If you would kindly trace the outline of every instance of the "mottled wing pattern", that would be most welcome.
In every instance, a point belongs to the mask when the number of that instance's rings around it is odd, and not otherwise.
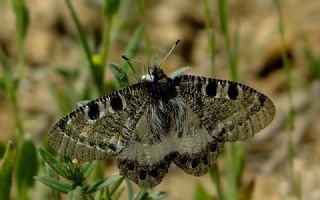
[[[207,172],[211,162],[211,158],[217,156],[221,145],[210,136],[205,128],[201,127],[199,118],[195,114],[184,102],[180,97],[170,99],[168,103],[161,110],[161,105],[150,105],[146,107],[146,110],[139,120],[134,131],[135,139],[130,141],[128,145],[120,154],[118,158],[118,165],[121,174],[127,177],[139,185],[145,188],[149,188],[154,186],[161,182],[168,170],[172,161],[178,166],[188,173],[200,176]],[[161,111],[164,111],[163,116],[159,118]],[[156,125],[159,119],[161,126]],[[154,124],[156,128],[152,129]],[[165,122],[171,122],[168,124]]]
[[[167,172],[172,162],[188,173],[199,176],[207,172],[212,160],[216,158],[226,141],[244,140],[267,126],[275,116],[275,107],[269,98],[253,89],[240,83],[194,76],[178,76],[174,78],[167,78],[160,68],[155,68],[152,73],[153,79],[147,80],[111,94],[92,101],[76,109],[57,122],[50,132],[48,137],[49,145],[60,153],[83,161],[97,159],[102,159],[110,155],[118,155],[118,165],[120,173],[144,188],[149,188],[159,184]]]
[[[220,142],[242,140],[247,139],[271,123],[275,115],[275,108],[273,102],[265,95],[245,85],[235,82],[201,77],[184,75],[175,78],[178,92],[186,102],[186,103],[197,115],[201,122],[201,126],[205,127],[213,138]]]
[[[116,155],[124,149],[132,137],[134,129],[150,100],[150,96],[145,91],[144,83],[142,82],[92,101],[85,105],[79,107],[58,121],[49,133],[48,140],[51,147],[64,155],[84,161],[96,159],[102,159],[109,155]]]
[[[175,147],[173,157],[172,159],[175,164],[186,172],[193,175],[198,176],[204,175],[208,170],[211,164],[211,161],[215,159],[221,151],[223,143],[216,140],[209,134],[205,127],[201,125],[200,119],[195,113],[189,106],[185,105],[185,118],[186,122],[185,125],[186,127],[182,134],[174,134],[177,136],[173,142],[173,146]]]
[[[170,157],[171,145],[165,137],[165,135],[161,135],[160,138],[155,138],[155,134],[152,134],[150,124],[148,120],[147,108],[145,114],[141,116],[138,122],[134,131],[135,139],[132,139],[127,146],[120,154],[118,157],[118,166],[121,175],[125,176],[136,183],[141,187],[148,188],[152,187],[160,183],[167,172],[170,166]]]

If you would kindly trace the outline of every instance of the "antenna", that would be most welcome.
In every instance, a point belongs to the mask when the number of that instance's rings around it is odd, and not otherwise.
[[[144,64],[146,64],[142,61],[130,58],[126,57],[128,56],[122,55],[122,58],[128,62],[128,61],[132,61]]]
[[[161,63],[160,62],[160,67],[162,64],[173,51],[180,41],[181,40],[177,40],[172,47],[165,57],[163,59]]]
[[[132,61],[142,63],[144,64],[144,62],[137,60],[126,57],[128,56],[122,55],[122,58],[127,62],[137,81],[141,81],[140,75],[139,74],[136,70],[135,68],[130,61]]]

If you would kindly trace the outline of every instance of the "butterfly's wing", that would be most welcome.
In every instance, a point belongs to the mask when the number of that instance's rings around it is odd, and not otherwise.
[[[146,91],[143,83],[139,83],[129,87],[92,101],[85,105],[79,107],[59,120],[50,131],[48,137],[48,141],[51,147],[60,153],[64,155],[84,161],[96,159],[103,159],[110,155],[116,155],[124,149],[132,137],[134,129],[146,106],[150,100],[149,95],[145,95]]]
[[[275,115],[275,108],[273,102],[265,95],[245,85],[236,82],[193,76],[188,76],[186,75],[175,78],[179,94],[183,97],[187,104],[196,114],[201,121],[201,125],[207,129],[212,137],[224,141],[229,141],[244,140],[252,136],[271,123]]]
[[[141,187],[146,188],[150,188],[160,183],[165,175],[167,173],[171,163],[170,158],[171,147],[167,140],[163,134],[158,137],[151,131],[150,122],[150,116],[147,115],[148,108],[140,118],[136,126],[134,131],[135,139],[130,141],[126,148],[122,151],[118,157],[118,167],[120,171],[120,174],[125,176],[137,184]]]
[[[185,122],[184,126],[185,128],[181,134],[176,134],[176,138],[173,142],[174,152],[176,153],[172,157],[172,161],[179,167],[188,173],[196,176],[200,176],[206,174],[211,164],[211,160],[216,158],[221,151],[223,147],[223,143],[216,140],[209,134],[205,127],[201,125],[201,120],[196,114],[189,106],[185,105]]]
[[[255,135],[253,134],[264,128],[273,120],[275,113],[275,109],[274,105],[270,99],[264,95],[245,85],[234,82],[194,76],[186,76],[175,77],[175,83],[180,97],[186,103],[187,121],[188,130],[181,135],[181,139],[177,143],[181,148],[177,150],[178,155],[173,161],[178,166],[188,173],[195,175],[203,175],[207,171],[210,164],[210,157],[214,159],[221,150],[224,142],[229,141],[243,140]]]

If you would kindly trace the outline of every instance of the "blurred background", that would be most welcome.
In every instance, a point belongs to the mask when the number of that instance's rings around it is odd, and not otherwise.
[[[166,177],[153,191],[165,191],[167,195],[166,199],[232,199],[228,195],[230,183],[228,178],[233,169],[238,170],[236,185],[238,197],[234,199],[320,199],[320,125],[319,120],[320,100],[320,1],[314,0],[216,0],[136,1],[122,0],[115,4],[106,6],[112,0],[54,0],[0,0],[0,45],[2,49],[0,76],[0,155],[3,159],[6,143],[11,140],[18,156],[22,138],[29,138],[36,147],[46,146],[46,138],[49,129],[56,121],[77,106],[78,101],[94,99],[120,87],[107,63],[114,63],[132,75],[121,56],[125,55],[143,62],[133,62],[139,73],[144,73],[144,67],[161,61],[177,39],[181,40],[179,44],[161,66],[168,75],[182,66],[191,66],[190,74],[205,76],[221,79],[235,80],[244,83],[269,96],[276,106],[277,114],[272,124],[251,139],[231,147],[231,157],[226,154],[230,149],[220,156],[217,162],[222,192],[217,189],[217,181],[213,173],[200,177],[193,177],[172,165]],[[49,200],[49,188],[31,180],[29,190],[26,196],[41,200],[45,195]],[[111,176],[118,173],[115,160],[102,161],[104,176]],[[11,199],[20,199],[15,185],[17,174],[13,171]],[[46,174],[46,168],[38,155],[39,165],[33,175]],[[81,28],[77,25],[67,2],[71,2]],[[230,158],[240,161],[240,167],[234,168],[235,163]],[[129,76],[130,83],[137,82],[133,77]],[[125,192],[120,199],[127,199]]]

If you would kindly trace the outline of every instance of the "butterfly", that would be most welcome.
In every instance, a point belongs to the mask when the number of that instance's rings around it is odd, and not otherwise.
[[[51,147],[61,154],[84,161],[99,159],[104,159],[110,156],[117,156],[117,164],[121,174],[136,183],[141,187],[150,188],[160,183],[167,172],[172,162],[187,173],[197,176],[204,175],[223,148],[223,143],[231,141],[244,140],[252,136],[271,123],[275,115],[275,107],[272,101],[265,95],[243,84],[231,81],[188,75],[167,76],[158,65],[151,67],[148,76],[140,82],[92,101],[77,108],[59,120],[53,127],[48,135],[48,141]]]

